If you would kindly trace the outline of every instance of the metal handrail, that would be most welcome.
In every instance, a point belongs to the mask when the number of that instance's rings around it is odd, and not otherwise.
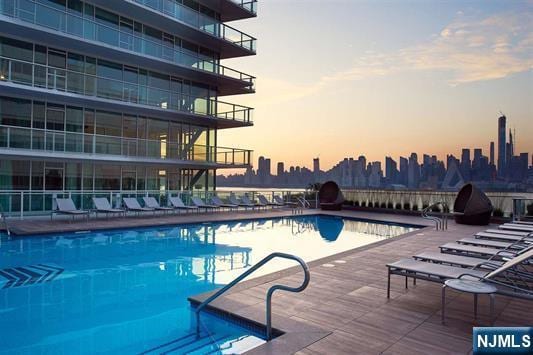
[[[0,215],[6,231],[8,236],[12,235],[10,233],[10,232],[5,215],[2,205],[0,203]]]
[[[210,303],[216,299],[238,283],[274,258],[278,257],[297,261],[303,269],[304,273],[304,281],[299,287],[292,287],[284,285],[274,285],[267,290],[266,303],[266,335],[267,341],[271,340],[272,334],[271,300],[273,293],[277,290],[279,290],[298,293],[302,291],[308,286],[310,279],[309,267],[300,257],[290,254],[278,252],[270,254],[222,288],[197,306],[195,310],[196,318],[196,331],[198,335],[200,331],[200,311]]]
[[[431,211],[432,207],[433,208],[440,205],[442,206],[444,211],[448,210],[448,206],[446,202],[440,201],[430,205],[423,209],[421,214],[422,218],[434,221],[435,223],[436,230],[446,230],[447,228],[447,215],[446,213],[442,213],[442,218],[440,218],[436,216],[431,216],[427,214]]]

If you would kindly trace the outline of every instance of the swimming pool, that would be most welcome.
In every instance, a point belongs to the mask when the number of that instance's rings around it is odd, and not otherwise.
[[[2,235],[0,244],[0,353],[34,354],[39,353],[63,354],[90,353],[138,353],[151,350],[155,353],[174,353],[195,352],[232,353],[244,351],[263,343],[262,338],[251,329],[244,329],[211,316],[202,315],[203,325],[202,341],[196,342],[193,336],[195,325],[187,297],[214,289],[227,283],[262,258],[274,251],[292,253],[310,261],[416,230],[416,226],[347,219],[329,216],[299,216],[289,218],[259,219],[234,222],[194,224],[131,230],[100,231],[82,234],[63,234],[9,239]],[[295,264],[288,261],[277,260],[266,265],[255,276],[279,270]]]

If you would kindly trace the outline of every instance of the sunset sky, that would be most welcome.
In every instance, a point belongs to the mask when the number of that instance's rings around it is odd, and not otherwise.
[[[356,157],[363,154],[370,160],[383,160],[387,154],[396,159],[414,152],[436,154],[443,159],[448,152],[459,156],[461,147],[481,147],[487,156],[490,140],[496,141],[497,121],[500,109],[507,116],[509,125],[517,131],[517,152],[533,153],[533,1],[440,1],[265,0],[258,2],[258,18],[229,24],[258,38],[258,56],[223,61],[226,65],[257,76],[257,94],[222,98],[255,108],[254,127],[219,132],[219,145],[244,147],[254,150],[254,166],[259,155],[270,157],[273,162],[285,161],[287,165],[311,166],[313,157],[320,156],[322,169],[328,169],[344,157]]]

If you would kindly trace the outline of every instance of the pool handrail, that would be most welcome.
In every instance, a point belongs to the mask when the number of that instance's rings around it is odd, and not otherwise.
[[[309,267],[304,260],[297,256],[290,254],[279,252],[274,252],[267,256],[222,288],[202,302],[195,308],[196,322],[196,333],[200,334],[200,312],[203,308],[223,294],[242,280],[273,259],[277,257],[294,260],[298,262],[304,271],[304,279],[301,285],[297,287],[292,287],[279,284],[274,285],[267,290],[266,303],[266,340],[270,341],[272,337],[271,297],[276,290],[279,290],[298,293],[302,291],[308,286],[310,279]]]

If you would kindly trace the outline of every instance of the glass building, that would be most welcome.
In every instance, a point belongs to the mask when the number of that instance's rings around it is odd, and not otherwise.
[[[216,187],[216,169],[249,167],[252,151],[231,147],[217,146],[217,130],[252,126],[252,108],[228,102],[220,97],[254,92],[255,77],[220,64],[223,59],[255,54],[256,39],[230,26],[226,23],[256,16],[256,0],[0,0],[0,201],[4,209],[31,213],[50,210],[53,196],[69,194],[81,208],[88,208],[92,197],[98,195],[109,196],[115,205],[123,195],[133,196],[156,195],[161,199],[177,191],[213,191]]]

